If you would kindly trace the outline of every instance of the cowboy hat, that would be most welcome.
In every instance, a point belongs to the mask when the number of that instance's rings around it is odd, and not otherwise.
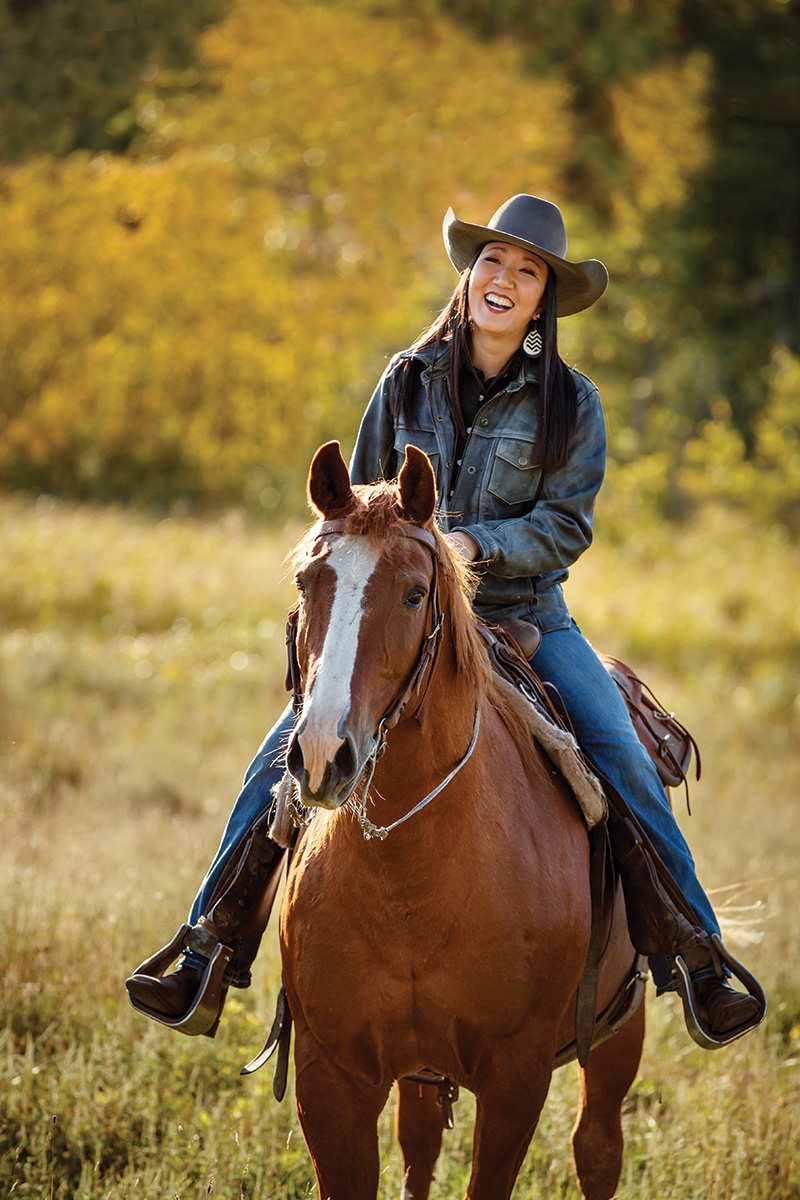
[[[457,219],[452,208],[448,209],[443,225],[443,236],[450,260],[459,272],[463,272],[472,262],[478,250],[487,243],[496,241],[511,244],[533,252],[546,262],[554,273],[557,286],[557,313],[559,317],[576,313],[590,306],[602,295],[608,285],[608,272],[602,262],[594,259],[578,262],[566,260],[567,239],[562,214],[556,205],[532,195],[518,194],[507,201],[494,213],[487,226],[468,224]]]

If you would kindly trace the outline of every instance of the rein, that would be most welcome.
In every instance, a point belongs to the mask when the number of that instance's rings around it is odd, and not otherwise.
[[[431,553],[434,568],[426,615],[430,614],[431,629],[424,638],[419,655],[403,692],[393,700],[378,723],[374,747],[365,766],[361,798],[356,817],[366,841],[374,837],[382,840],[394,829],[416,814],[435,798],[455,777],[470,758],[477,742],[480,725],[480,712],[477,704],[471,741],[464,755],[447,776],[410,811],[387,827],[376,826],[368,817],[366,811],[369,789],[378,759],[386,748],[386,735],[402,718],[413,695],[419,696],[418,708],[422,705],[430,683],[441,642],[444,618],[439,597],[439,549],[433,534],[417,525],[402,521],[402,535],[423,544]],[[296,718],[303,708],[303,687],[297,652],[298,603],[289,612],[286,625],[287,665],[286,687],[293,692],[292,706]],[[319,527],[316,540],[345,533],[346,519],[324,521]],[[287,803],[287,811],[297,828],[309,823],[301,817],[296,805]]]
[[[374,824],[366,815],[366,803],[369,787],[375,767],[375,762],[382,752],[384,746],[377,746],[370,757],[367,777],[363,785],[361,802],[357,814],[357,820],[366,841],[374,837],[383,840],[394,829],[419,812],[443,790],[460,771],[472,755],[477,742],[480,726],[480,708],[476,705],[473,734],[467,751],[450,773],[410,811],[387,827],[381,827]]]

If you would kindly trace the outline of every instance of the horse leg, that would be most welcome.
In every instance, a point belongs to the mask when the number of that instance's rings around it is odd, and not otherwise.
[[[398,1097],[395,1116],[395,1132],[402,1151],[405,1171],[404,1186],[401,1200],[427,1200],[435,1164],[441,1148],[443,1130],[442,1113],[437,1103],[435,1087],[401,1079],[398,1083]]]
[[[509,1200],[518,1174],[537,1124],[548,1092],[551,1076],[549,1065],[533,1072],[523,1081],[515,1071],[513,1062],[507,1062],[505,1072],[494,1077],[491,1087],[478,1090],[473,1152],[473,1165],[466,1200]]]
[[[377,1121],[388,1097],[389,1085],[384,1088],[366,1089],[354,1080],[347,1079],[322,1053],[316,1045],[310,1054],[302,1054],[299,1042],[296,1046],[296,1106],[304,1138],[313,1162],[320,1200],[376,1200],[379,1179],[379,1152]]]
[[[643,1003],[637,1011],[614,1036],[591,1051],[585,1068],[581,1072],[581,1096],[579,1113],[572,1135],[573,1160],[584,1200],[609,1200],[615,1193],[622,1166],[623,1139],[621,1125],[621,1109],[623,1101],[636,1075],[641,1057],[645,1024]]]

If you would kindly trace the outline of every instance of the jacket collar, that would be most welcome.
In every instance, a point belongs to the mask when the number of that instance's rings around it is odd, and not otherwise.
[[[412,359],[423,364],[422,380],[426,383],[432,380],[438,380],[447,375],[447,355],[440,346],[438,357],[434,360],[434,345],[430,344],[414,350],[406,350],[399,355],[403,359]],[[511,380],[506,390],[512,392],[516,391],[527,383],[532,382],[537,382],[539,377],[538,359],[523,355],[521,364],[516,376]]]

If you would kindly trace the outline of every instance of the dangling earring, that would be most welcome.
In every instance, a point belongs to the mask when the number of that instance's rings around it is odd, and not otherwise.
[[[533,358],[541,356],[543,342],[536,323],[540,314],[536,314],[532,328],[530,329],[523,342],[523,349],[526,355]]]

